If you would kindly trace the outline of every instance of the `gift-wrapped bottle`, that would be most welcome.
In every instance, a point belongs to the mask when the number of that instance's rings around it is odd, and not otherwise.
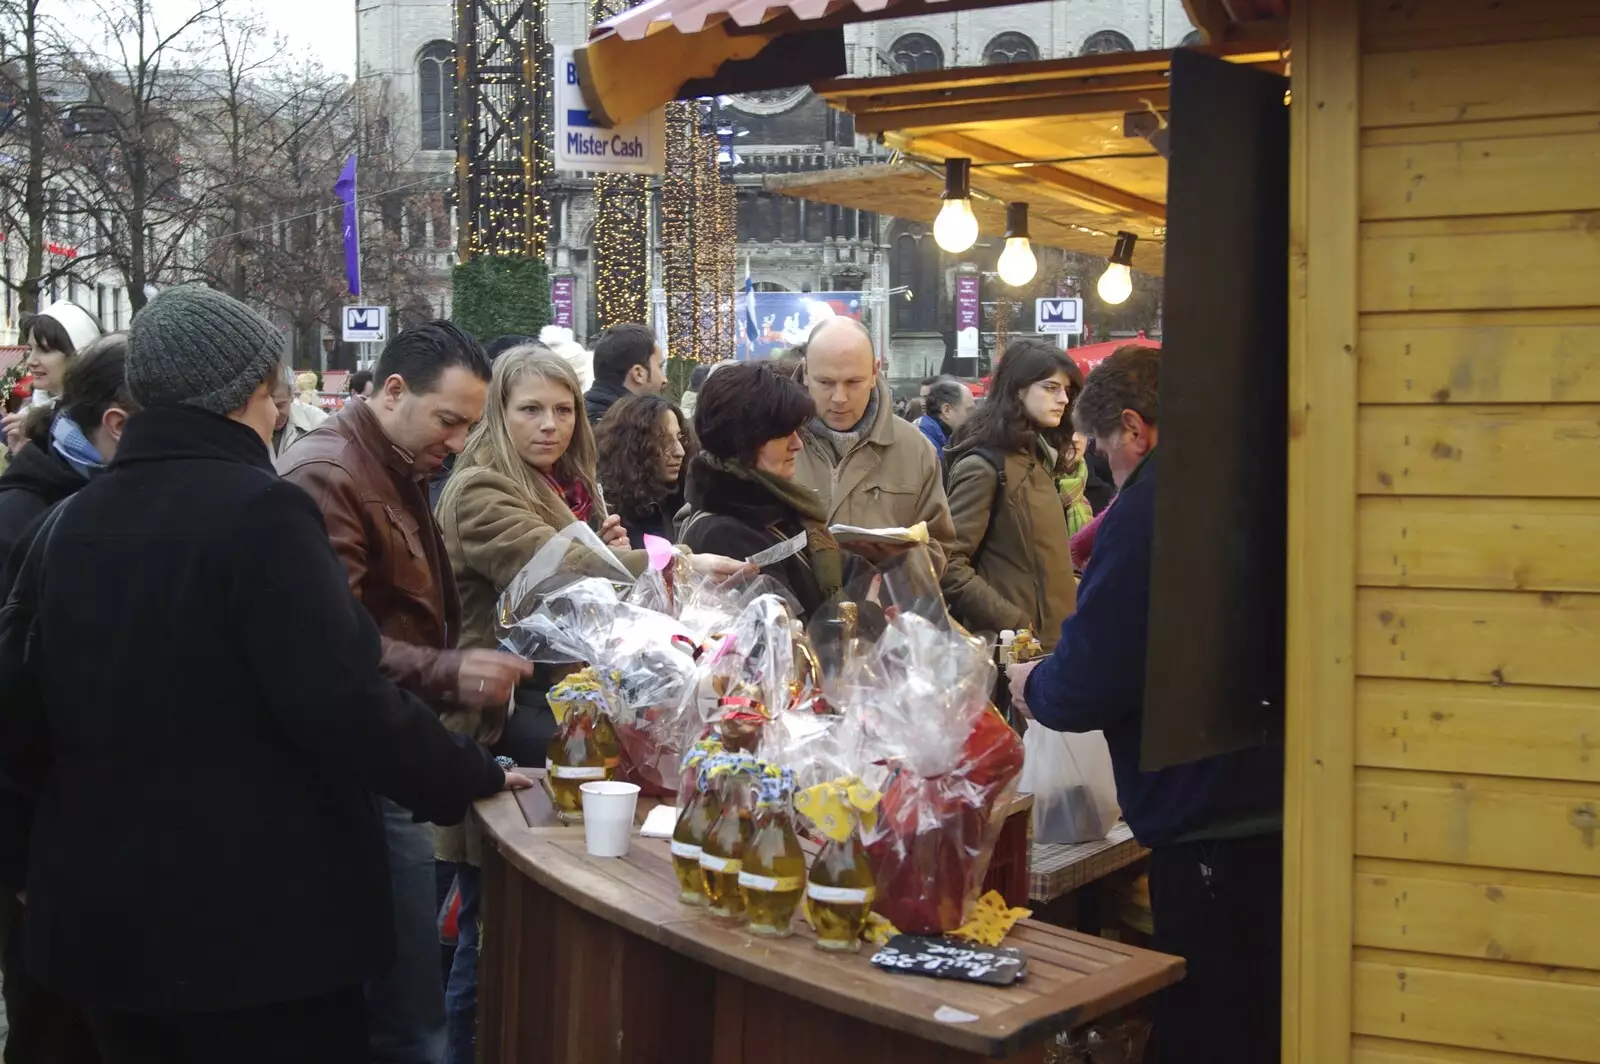
[[[859,833],[862,818],[874,817],[879,794],[857,781],[841,780],[811,788],[796,804],[803,806],[825,841],[807,875],[806,904],[809,919],[817,934],[816,947],[827,950],[857,951],[875,898],[874,875]]]
[[[806,871],[804,855],[794,828],[791,806],[794,784],[793,772],[784,769],[781,774],[763,773],[757,784],[758,799],[750,838],[738,877],[751,933],[771,937],[783,937],[792,933],[792,921],[802,897]]]
[[[717,816],[702,844],[700,859],[702,886],[712,915],[733,918],[744,916],[744,902],[738,880],[746,850],[752,833],[753,791],[751,776],[755,761],[747,755],[732,755],[714,767],[708,775],[708,781],[719,788],[719,802]]]
[[[708,901],[704,889],[700,867],[701,848],[721,810],[717,788],[710,778],[710,773],[721,755],[721,746],[712,739],[694,745],[684,759],[685,779],[693,778],[694,782],[681,787],[679,797],[684,803],[679,811],[671,843],[671,855],[675,873],[680,886],[680,902],[692,905],[706,905]]]
[[[552,802],[563,821],[571,823],[582,821],[581,785],[586,782],[611,779],[620,761],[620,744],[607,714],[604,694],[593,669],[584,669],[561,681],[550,690],[549,700],[560,721],[547,749],[546,783]]]

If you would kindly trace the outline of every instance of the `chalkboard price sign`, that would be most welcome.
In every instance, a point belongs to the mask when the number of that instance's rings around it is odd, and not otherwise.
[[[887,971],[999,985],[1009,985],[1026,975],[1027,957],[1021,950],[1013,948],[985,947],[949,938],[902,935],[896,935],[870,959],[872,964]]]

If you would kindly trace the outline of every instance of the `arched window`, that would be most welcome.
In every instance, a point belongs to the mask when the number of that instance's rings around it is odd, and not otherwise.
[[[909,299],[904,293],[891,296],[891,328],[896,332],[932,332],[938,329],[939,283],[939,251],[931,235],[923,225],[905,222],[893,241],[890,261],[891,287],[909,289]]]
[[[452,44],[436,40],[425,47],[420,56],[418,66],[420,121],[420,146],[422,150],[454,150],[456,146],[455,81],[456,69]]]
[[[1036,61],[1039,57],[1039,51],[1034,41],[1026,35],[1018,32],[1003,32],[991,40],[985,48],[985,62],[989,65]]]
[[[895,40],[890,48],[890,55],[905,73],[942,69],[944,65],[944,56],[941,46],[930,36],[920,33],[908,33]]]
[[[1203,34],[1198,30],[1193,30],[1184,36],[1181,41],[1179,47],[1201,47],[1204,43]]]
[[[1114,30],[1103,30],[1090,35],[1085,41],[1080,50],[1080,55],[1133,51],[1135,46],[1126,35]]]

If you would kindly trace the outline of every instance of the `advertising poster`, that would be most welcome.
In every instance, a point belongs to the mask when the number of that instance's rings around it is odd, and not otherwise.
[[[979,335],[981,326],[980,277],[975,273],[958,273],[955,278],[956,310],[956,354],[958,358],[976,358],[979,353]]]
[[[574,329],[574,305],[575,279],[570,276],[559,276],[551,279],[552,324],[563,328]]]
[[[740,303],[753,298],[754,342],[748,337],[751,330],[741,327],[737,332],[738,356],[741,360],[773,357],[805,341],[814,326],[829,317],[842,316],[862,320],[862,292],[757,292],[739,295]],[[745,308],[741,306],[741,321],[745,320]]]

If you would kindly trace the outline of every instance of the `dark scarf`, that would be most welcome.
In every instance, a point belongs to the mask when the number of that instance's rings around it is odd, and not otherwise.
[[[706,452],[702,452],[695,458],[711,469],[758,489],[794,513],[807,536],[807,549],[813,574],[825,599],[841,590],[843,580],[843,558],[837,541],[827,527],[826,514],[815,492],[792,481],[732,460],[722,460]]]

